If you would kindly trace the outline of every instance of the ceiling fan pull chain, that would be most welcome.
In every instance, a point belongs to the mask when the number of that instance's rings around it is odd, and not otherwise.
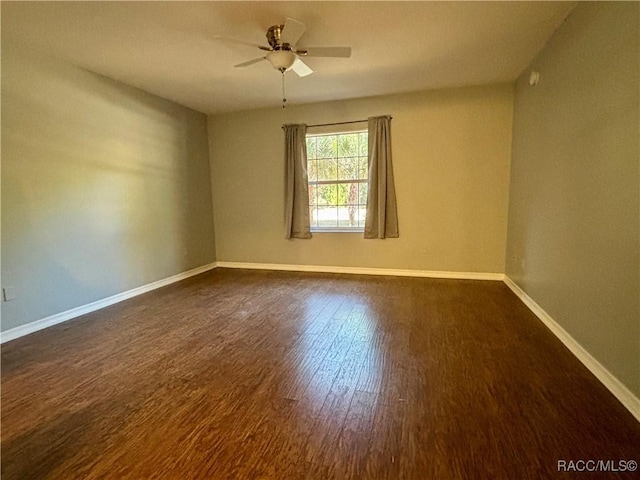
[[[281,70],[282,78],[282,108],[284,109],[286,106],[285,89],[285,70],[283,69]]]

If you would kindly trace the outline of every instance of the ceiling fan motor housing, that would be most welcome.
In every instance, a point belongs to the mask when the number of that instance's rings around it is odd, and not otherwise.
[[[290,50],[290,44],[280,45],[280,40],[282,32],[284,25],[274,25],[269,28],[266,34],[267,39],[270,46],[275,50],[279,50],[283,49],[286,50]]]

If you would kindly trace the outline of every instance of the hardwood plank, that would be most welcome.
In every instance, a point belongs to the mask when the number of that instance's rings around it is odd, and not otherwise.
[[[557,471],[557,460],[639,460],[640,425],[502,283],[490,282],[218,269],[2,345],[2,446],[1,473],[3,479],[369,479],[572,478]],[[631,474],[608,472],[606,478],[632,478]]]

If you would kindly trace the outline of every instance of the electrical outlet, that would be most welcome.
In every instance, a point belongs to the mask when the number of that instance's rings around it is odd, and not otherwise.
[[[10,301],[15,299],[16,297],[15,291],[15,287],[13,286],[2,287],[2,297],[3,301]]]

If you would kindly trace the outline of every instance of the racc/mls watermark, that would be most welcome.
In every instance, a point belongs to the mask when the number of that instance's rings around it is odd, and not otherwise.
[[[637,470],[638,464],[636,460],[613,460],[591,459],[586,460],[582,459],[577,460],[558,460],[557,465],[558,472],[634,472]]]

